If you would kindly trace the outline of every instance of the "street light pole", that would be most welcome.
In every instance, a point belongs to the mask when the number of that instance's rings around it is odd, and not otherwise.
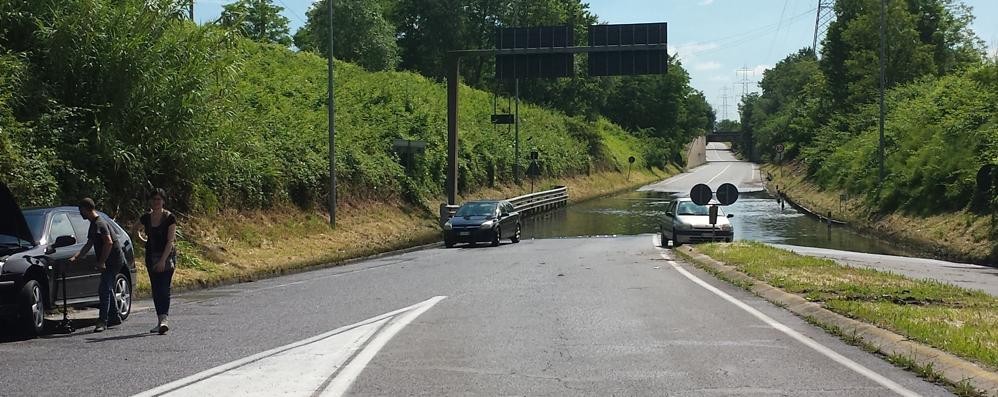
[[[328,74],[327,83],[328,96],[327,117],[328,121],[329,159],[329,171],[330,185],[328,199],[330,222],[331,227],[336,227],[336,203],[337,203],[335,155],[335,113],[334,90],[334,62],[333,47],[334,43],[333,36],[333,0],[328,0],[329,32],[329,50],[327,60],[327,70]]]
[[[886,111],[885,100],[886,79],[885,75],[886,63],[886,6],[887,0],[881,0],[879,33],[880,37],[879,82],[879,145],[878,149],[879,171],[879,185],[882,189],[885,177],[884,151],[885,153],[885,115]]]

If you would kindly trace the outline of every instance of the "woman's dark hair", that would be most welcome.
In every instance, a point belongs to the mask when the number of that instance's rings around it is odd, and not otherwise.
[[[165,190],[161,188],[155,188],[148,194],[147,199],[152,199],[156,197],[161,197],[165,202],[167,198]]]

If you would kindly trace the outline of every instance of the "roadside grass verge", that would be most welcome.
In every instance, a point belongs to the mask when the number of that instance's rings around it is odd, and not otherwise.
[[[929,280],[918,280],[895,274],[841,265],[831,260],[804,256],[755,242],[743,242],[731,244],[709,244],[698,247],[704,254],[733,266],[745,274],[788,292],[798,294],[836,313],[886,329],[911,339],[978,363],[992,370],[998,369],[998,299],[987,294]],[[918,370],[928,373],[933,371],[929,368]]]
[[[421,207],[400,201],[393,203],[371,201],[339,203],[336,229],[328,227],[328,215],[318,211],[306,211],[290,205],[269,210],[249,211],[231,211],[181,220],[180,231],[182,237],[178,242],[178,266],[173,280],[175,290],[187,290],[229,283],[249,281],[440,241],[440,229],[437,223],[437,207],[441,201],[425,201]],[[604,172],[574,177],[541,179],[535,182],[535,191],[558,185],[569,186],[570,202],[578,202],[615,193],[660,180],[680,172],[676,167],[665,170],[632,170],[630,180],[622,172]],[[528,183],[521,185],[512,184],[480,189],[474,193],[460,197],[460,201],[484,198],[508,198],[530,192]],[[137,294],[149,297],[150,285],[141,256],[137,254],[138,267]]]
[[[992,234],[992,219],[966,210],[948,213],[929,215],[909,215],[902,212],[883,214],[877,213],[865,204],[863,196],[846,194],[835,190],[827,190],[806,179],[804,168],[801,164],[789,164],[782,167],[768,164],[761,167],[773,179],[767,182],[767,188],[774,193],[777,187],[794,201],[820,214],[832,213],[832,218],[846,221],[853,229],[898,243],[914,250],[939,257],[977,263],[995,263],[998,259],[998,242]]]

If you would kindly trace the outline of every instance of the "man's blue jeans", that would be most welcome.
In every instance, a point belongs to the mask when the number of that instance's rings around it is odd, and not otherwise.
[[[98,291],[100,301],[99,312],[99,320],[106,323],[121,322],[120,314],[116,300],[114,296],[114,285],[119,269],[108,269],[101,273],[100,283]]]

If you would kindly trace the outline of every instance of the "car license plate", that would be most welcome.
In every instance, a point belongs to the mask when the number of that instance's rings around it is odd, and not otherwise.
[[[460,232],[459,235],[462,236],[469,236],[470,234],[470,232]]]

